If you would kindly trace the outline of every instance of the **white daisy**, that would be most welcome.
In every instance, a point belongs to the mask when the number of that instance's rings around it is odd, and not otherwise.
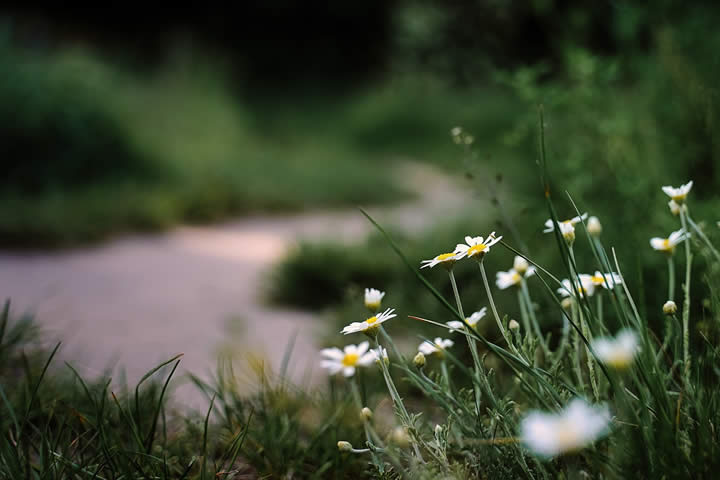
[[[431,267],[430,268],[442,263],[444,267],[448,268],[452,268],[455,262],[463,257],[458,256],[457,251],[452,253],[444,253],[436,256],[432,259],[428,260],[421,260],[421,268]]]
[[[478,256],[482,258],[485,254],[489,252],[491,246],[500,241],[504,237],[495,237],[495,232],[491,232],[486,238],[479,236],[475,237],[465,236],[465,244],[457,244],[455,251],[459,259],[466,257],[468,258]]]
[[[535,454],[541,457],[550,458],[563,453],[576,451],[590,444],[608,433],[610,420],[610,415],[607,407],[593,406],[580,399],[574,399],[560,412],[556,414],[534,411],[528,414],[522,421],[520,427],[520,436],[523,443]]]
[[[378,310],[380,308],[382,300],[385,295],[385,292],[382,292],[377,289],[373,288],[366,288],[365,290],[364,301],[367,308],[374,311]]]
[[[325,358],[320,362],[321,367],[327,369],[329,374],[333,375],[340,372],[346,377],[350,377],[354,375],[357,367],[362,366],[367,366],[373,363],[376,358],[376,351],[368,351],[370,342],[366,341],[356,345],[346,345],[342,351],[336,347],[323,349],[320,353]]]
[[[678,204],[682,204],[685,200],[687,195],[690,191],[693,185],[693,181],[692,180],[687,183],[676,188],[671,186],[663,186],[662,188],[663,192],[667,195]]]
[[[467,323],[474,329],[476,328],[479,321],[486,315],[487,311],[487,307],[484,307],[479,310],[473,313],[465,319]],[[450,332],[457,331],[461,331],[465,325],[462,321],[450,321],[445,324],[450,328]]]
[[[591,277],[590,275],[589,281],[595,286],[601,286],[606,289],[613,289],[616,284],[622,284],[622,279],[620,275],[614,272],[604,274],[597,270]]]
[[[514,269],[512,269],[506,272],[502,271],[496,273],[496,285],[501,289],[506,289],[512,286],[516,285],[520,285],[521,281],[523,277],[519,272]],[[524,277],[527,278],[535,274],[535,270],[533,266],[526,269]]]
[[[574,232],[574,225],[578,223],[587,219],[588,214],[585,213],[580,216],[576,216],[570,219],[559,222],[560,227],[560,231],[564,234],[563,228],[568,229],[566,230]],[[543,233],[549,233],[554,231],[554,223],[552,219],[548,219],[545,223],[545,230],[543,230]]]
[[[434,341],[435,342],[425,341],[419,345],[418,350],[426,356],[433,354],[433,353],[442,354],[445,349],[453,346],[454,342],[449,339],[443,339],[437,336]]]
[[[371,317],[362,322],[354,322],[343,328],[341,333],[346,334],[358,332],[364,332],[377,327],[382,323],[397,316],[393,313],[395,309],[387,309],[382,313]]]
[[[588,297],[593,295],[595,291],[595,285],[592,280],[592,276],[585,274],[579,274],[579,282],[575,282],[577,290],[579,291],[581,297],[588,296]],[[563,297],[575,296],[575,291],[569,279],[562,279],[562,287],[557,289],[557,292]]]
[[[652,248],[658,251],[662,251],[670,254],[674,253],[675,247],[680,243],[690,237],[690,234],[683,229],[681,229],[674,232],[672,232],[668,238],[664,238],[654,237],[650,239],[650,244]]]
[[[637,334],[633,330],[627,329],[623,329],[614,337],[600,337],[591,341],[591,348],[601,362],[613,368],[619,370],[625,369],[631,365],[639,349]]]

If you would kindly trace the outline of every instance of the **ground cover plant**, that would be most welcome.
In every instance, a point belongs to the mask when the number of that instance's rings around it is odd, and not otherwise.
[[[543,242],[553,245],[563,267],[553,273],[520,249],[500,230],[481,236],[461,236],[441,250],[430,251],[422,262],[410,261],[383,227],[375,224],[401,263],[446,312],[441,318],[425,314],[419,304],[401,315],[387,304],[392,295],[368,287],[363,298],[370,315],[346,317],[342,335],[353,343],[321,350],[318,361],[331,378],[329,391],[307,392],[289,385],[282,371],[275,377],[262,373],[258,394],[240,393],[230,366],[220,367],[213,382],[194,381],[213,405],[207,412],[186,414],[167,407],[167,388],[180,357],[153,369],[136,388],[114,392],[106,379],[87,383],[68,368],[69,378],[49,368],[54,353],[28,348],[29,321],[11,322],[7,306],[2,316],[2,445],[0,471],[9,478],[238,478],[250,477],[354,478],[585,478],[709,478],[717,467],[718,377],[718,282],[720,256],[707,231],[693,212],[693,182],[658,188],[665,197],[656,207],[676,223],[670,232],[635,245],[665,259],[665,267],[657,271],[663,301],[640,306],[637,301],[641,285],[624,274],[623,261],[603,240],[613,221],[586,214],[568,195],[555,196],[546,168],[544,138],[541,132],[540,152],[541,184],[549,218],[541,224]],[[494,298],[502,291],[514,291],[519,317],[510,317]],[[486,261],[506,249],[514,259],[505,268],[488,270]],[[417,353],[406,355],[402,337],[418,333]],[[424,274],[444,270],[451,295],[442,295],[435,286],[443,278]],[[463,264],[474,266],[475,275],[458,281],[453,272]],[[567,203],[575,213],[567,219],[556,216],[556,203]],[[549,298],[549,305],[541,308],[534,298]],[[704,272],[697,285],[693,269]],[[468,297],[483,304],[466,307]]]

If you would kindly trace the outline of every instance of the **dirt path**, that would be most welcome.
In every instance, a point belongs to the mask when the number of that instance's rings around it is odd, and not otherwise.
[[[0,295],[11,298],[15,313],[28,311],[34,313],[48,341],[62,340],[61,360],[70,361],[84,375],[94,376],[113,366],[121,366],[133,384],[153,365],[178,353],[184,353],[179,373],[191,371],[204,377],[215,368],[218,353],[228,353],[235,357],[252,356],[265,359],[275,369],[280,362],[285,346],[295,330],[299,328],[293,364],[295,379],[317,364],[317,347],[313,342],[313,332],[319,323],[307,312],[278,309],[262,304],[259,298],[260,288],[269,267],[302,239],[330,238],[349,243],[361,241],[372,228],[357,210],[314,212],[291,216],[252,217],[208,227],[181,227],[162,235],[126,237],[101,246],[61,252],[25,254],[0,251]],[[369,208],[370,213],[386,224],[400,225],[408,231],[418,231],[440,218],[449,218],[458,207],[471,200],[471,193],[457,187],[449,178],[426,166],[405,165],[398,176],[419,194],[418,200],[390,208]],[[182,387],[175,397],[194,405],[198,400],[188,387]]]

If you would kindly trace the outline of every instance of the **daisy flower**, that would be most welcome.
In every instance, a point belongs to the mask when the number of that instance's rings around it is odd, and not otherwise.
[[[600,337],[591,341],[591,348],[600,361],[609,366],[618,370],[623,370],[630,366],[639,350],[638,339],[637,335],[633,330],[627,329],[623,329],[614,337]]]
[[[436,353],[441,355],[445,349],[453,346],[454,342],[448,339],[444,339],[437,337],[433,342],[425,341],[419,345],[418,350],[426,356]]]
[[[396,316],[393,309],[387,309],[382,313],[371,317],[362,322],[354,322],[343,328],[341,333],[346,334],[358,332],[365,332],[371,329],[377,328],[382,323]]]
[[[506,289],[512,286],[516,285],[520,285],[521,281],[523,277],[519,272],[514,269],[512,269],[506,272],[502,271],[496,273],[496,285],[501,289]],[[527,278],[535,274],[535,270],[533,266],[526,269],[524,277]]]
[[[692,180],[687,183],[676,188],[671,186],[663,186],[662,188],[663,192],[667,195],[678,204],[682,204],[685,200],[687,195],[690,191],[693,185],[693,181]]]
[[[589,214],[585,213],[580,216],[576,216],[570,219],[559,222],[560,230],[564,235],[564,230],[574,232],[574,225],[578,223],[587,219],[588,215]],[[554,231],[554,223],[552,219],[548,219],[545,223],[545,230],[543,230],[543,233],[549,233]]]
[[[320,353],[325,358],[320,362],[321,367],[327,369],[330,375],[340,372],[346,377],[350,377],[354,375],[357,367],[362,366],[367,366],[373,363],[376,358],[376,351],[368,351],[370,342],[366,341],[356,345],[346,345],[342,351],[336,347],[323,349]]]
[[[364,298],[365,306],[372,311],[376,311],[380,308],[382,300],[385,295],[385,292],[382,292],[377,289],[373,288],[366,288]]]
[[[520,427],[520,438],[527,448],[540,457],[551,458],[563,453],[576,451],[588,445],[607,434],[609,430],[610,416],[607,407],[592,406],[580,399],[574,399],[560,412],[555,414],[536,411],[529,413],[522,421]]]
[[[486,315],[487,311],[487,307],[484,307],[479,310],[473,313],[468,317],[465,320],[474,330],[477,326],[478,322]],[[450,328],[450,332],[457,331],[461,331],[465,325],[462,321],[450,321],[445,324]]]
[[[691,235],[683,229],[681,229],[674,232],[672,232],[668,238],[664,238],[654,237],[650,239],[650,244],[653,249],[671,254],[673,253],[676,246],[683,241],[684,241]]]
[[[438,255],[433,258],[429,260],[421,260],[421,268],[431,267],[431,268],[439,264],[441,264],[448,269],[452,268],[457,260],[461,259],[456,252],[451,253],[445,253]]]
[[[601,286],[606,289],[613,289],[616,284],[622,284],[622,279],[620,275],[614,272],[604,274],[597,270],[592,276],[589,276],[589,280],[593,285],[597,287]]]
[[[498,237],[495,237],[495,232],[491,232],[486,238],[479,236],[475,237],[465,236],[465,244],[457,244],[455,251],[458,260],[467,256],[468,258],[478,256],[481,258],[487,253],[488,253],[491,247],[502,239],[502,236]]]
[[[580,274],[579,276],[580,282],[575,282],[577,290],[579,291],[581,297],[587,295],[588,297],[593,295],[595,291],[595,285],[592,280],[592,276],[585,274]],[[563,297],[570,297],[575,295],[575,291],[569,279],[562,279],[562,287],[557,289],[557,292]]]

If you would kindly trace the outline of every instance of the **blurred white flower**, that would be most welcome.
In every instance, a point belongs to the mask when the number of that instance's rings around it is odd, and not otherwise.
[[[502,271],[496,273],[496,284],[499,289],[506,289],[512,286],[516,285],[520,285],[523,276],[517,271],[514,268],[506,272]],[[535,267],[530,267],[525,270],[524,278],[527,278],[535,274]]]
[[[669,237],[667,238],[654,237],[650,239],[650,244],[653,249],[670,254],[674,253],[675,247],[680,243],[690,237],[690,234],[683,229],[681,229],[671,233]]]
[[[333,375],[340,372],[346,377],[354,376],[357,366],[368,366],[374,362],[376,355],[374,351],[368,351],[370,342],[366,341],[356,345],[346,345],[342,351],[336,347],[323,349],[320,353],[325,358],[320,362],[321,367],[327,369],[329,374]]]
[[[431,268],[439,264],[441,264],[448,269],[452,267],[456,261],[460,259],[460,258],[456,252],[451,253],[446,253],[435,256],[433,259],[421,261],[421,268],[431,267]]]
[[[478,311],[475,312],[465,319],[467,323],[474,329],[476,328],[479,321],[486,315],[487,311],[487,307],[483,307]],[[450,328],[450,332],[458,330],[461,331],[465,325],[462,321],[450,321],[445,324]]]
[[[498,237],[495,236],[495,232],[491,232],[486,238],[479,236],[475,237],[465,236],[465,244],[457,244],[455,251],[459,259],[466,257],[470,258],[477,256],[481,258],[487,253],[488,253],[491,247],[502,239],[502,236]]]
[[[687,208],[684,204],[682,205],[679,204],[673,200],[670,200],[668,203],[671,213],[675,216],[679,215],[681,211],[685,210],[686,212]]]
[[[591,216],[588,220],[586,226],[588,233],[593,236],[599,236],[602,232],[602,226],[597,216]]]
[[[382,292],[377,289],[373,288],[366,288],[365,290],[364,301],[367,308],[374,311],[379,309],[381,305],[382,300],[385,295],[385,292]]]
[[[614,272],[606,273],[604,274],[597,270],[590,278],[590,282],[595,286],[601,286],[606,289],[613,289],[616,284],[622,284],[622,279],[620,275]]]
[[[346,334],[358,332],[364,332],[377,327],[382,323],[397,316],[393,313],[395,309],[387,309],[382,313],[371,317],[362,322],[354,322],[343,328],[342,333]]]
[[[454,346],[454,341],[447,339],[443,339],[437,336],[434,341],[435,342],[425,341],[419,345],[418,350],[426,356],[430,355],[434,353],[442,354],[445,349]]]
[[[520,328],[520,324],[515,320],[513,319],[512,318],[508,324],[508,328],[511,330],[517,330]]]
[[[617,333],[616,337],[600,337],[591,341],[591,348],[601,362],[615,369],[620,370],[625,369],[631,365],[639,349],[637,334],[633,330],[627,329],[623,329]]]
[[[593,406],[580,399],[574,399],[560,412],[556,414],[534,411],[528,414],[522,421],[520,427],[520,436],[523,443],[535,454],[541,457],[550,458],[560,454],[579,450],[607,434],[609,430],[610,415],[607,407]]]
[[[682,204],[685,200],[687,195],[690,191],[693,185],[693,181],[692,180],[687,183],[676,188],[671,186],[663,186],[662,188],[663,192],[667,195],[678,204]]]
[[[531,267],[529,263],[524,257],[518,255],[514,257],[513,264],[513,269],[521,275],[525,274],[528,269],[531,268],[534,270],[534,267]]]
[[[592,276],[585,274],[578,275],[580,281],[574,283],[581,297],[588,296],[592,296],[595,292],[595,284],[593,283]],[[575,296],[575,290],[569,279],[562,279],[562,287],[557,289],[557,292],[563,297],[568,297]]]
[[[584,213],[580,216],[576,216],[570,219],[558,222],[560,226],[561,233],[563,233],[563,225],[569,232],[571,227],[574,233],[574,225],[578,223],[587,219],[588,213]],[[548,219],[545,223],[545,228],[542,233],[549,233],[554,231],[554,223],[552,219]]]

